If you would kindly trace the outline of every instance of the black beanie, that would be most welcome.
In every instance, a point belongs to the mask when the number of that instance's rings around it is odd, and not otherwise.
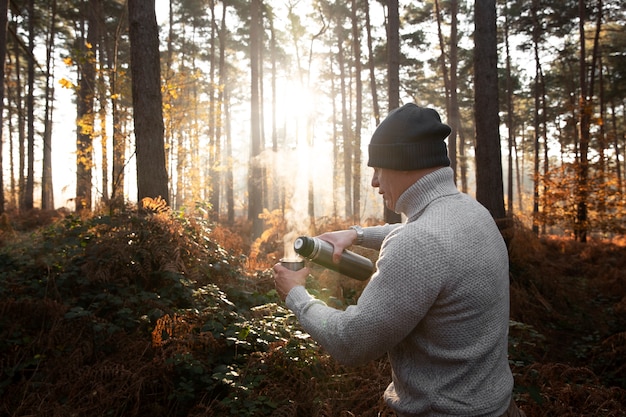
[[[412,103],[408,103],[392,111],[388,115],[378,126],[372,136],[369,146],[369,157],[368,166],[398,170],[413,170],[450,165],[445,140],[451,132],[451,128],[442,122],[438,113],[433,109],[420,107]]]

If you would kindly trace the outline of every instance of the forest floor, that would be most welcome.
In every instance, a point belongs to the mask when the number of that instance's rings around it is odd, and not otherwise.
[[[282,254],[282,238],[287,233],[278,213],[267,214],[268,228],[262,239],[247,243],[248,226],[225,227],[166,211],[149,214],[130,212],[115,215],[83,216],[36,212],[20,216],[0,216],[0,416],[245,416],[304,417],[393,416],[381,397],[390,380],[389,363],[384,357],[353,369],[340,366],[307,335],[277,297],[269,268]],[[626,242],[593,239],[584,244],[562,237],[538,238],[519,225],[509,239],[511,290],[510,362],[515,378],[515,399],[527,416],[626,416]],[[317,296],[340,309],[356,301],[364,284],[315,267],[307,288]],[[345,226],[327,223],[316,232]],[[360,252],[375,259],[375,252]]]

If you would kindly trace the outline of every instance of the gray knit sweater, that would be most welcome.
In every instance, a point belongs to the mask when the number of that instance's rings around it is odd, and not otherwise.
[[[475,200],[457,190],[451,168],[442,168],[417,181],[397,200],[396,211],[407,216],[406,224],[365,227],[364,246],[380,249],[377,270],[364,290],[357,303],[344,311],[331,308],[313,297],[302,286],[293,288],[286,299],[287,306],[294,311],[304,329],[339,362],[354,365],[375,359],[387,352],[392,368],[392,381],[385,393],[386,402],[401,416],[500,416],[507,410],[514,382],[507,359],[507,342],[509,311],[509,285],[507,248],[489,212]]]

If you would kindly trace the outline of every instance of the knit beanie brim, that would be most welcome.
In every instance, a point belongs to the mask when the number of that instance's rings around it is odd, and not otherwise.
[[[398,170],[413,170],[450,165],[445,140],[451,132],[450,127],[442,122],[438,113],[433,109],[419,107],[413,103],[409,103],[391,112],[379,125],[372,136],[369,146],[369,155],[368,166]]]

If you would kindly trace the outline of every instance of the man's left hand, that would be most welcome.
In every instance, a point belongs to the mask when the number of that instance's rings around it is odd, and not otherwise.
[[[291,290],[292,289],[297,286],[305,286],[307,277],[309,273],[309,268],[303,268],[297,271],[293,271],[284,267],[279,263],[278,263],[272,267],[274,276],[276,290],[283,301],[284,301]]]

